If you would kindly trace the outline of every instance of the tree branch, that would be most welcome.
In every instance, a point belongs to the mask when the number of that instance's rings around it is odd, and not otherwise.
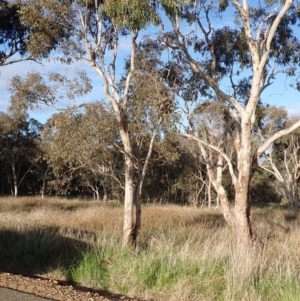
[[[287,135],[290,133],[291,133],[300,127],[300,120],[288,128],[285,129],[278,132],[277,132],[264,142],[256,151],[257,160],[259,161],[260,158],[263,153],[271,146],[274,141],[282,137],[283,136]]]
[[[231,176],[234,184],[235,184],[237,180],[234,171],[231,161],[225,153],[217,147],[208,143],[201,139],[197,138],[194,136],[189,134],[181,133],[180,135],[188,139],[196,141],[216,151],[223,156],[223,157],[226,161],[228,165]]]
[[[136,46],[136,40],[138,36],[139,31],[135,31],[135,32],[132,38],[132,44],[131,59],[130,70],[127,76],[125,88],[124,93],[123,108],[125,108],[127,104],[128,100],[128,97],[131,80],[132,77],[135,69],[135,64]]]
[[[284,16],[290,8],[294,1],[292,0],[286,0],[284,6],[275,19],[273,23],[270,28],[267,39],[265,48],[266,50],[261,60],[260,65],[263,66],[265,65],[268,59],[272,41],[279,25]]]

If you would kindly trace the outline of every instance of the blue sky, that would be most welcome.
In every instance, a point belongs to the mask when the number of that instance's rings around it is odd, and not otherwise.
[[[104,99],[103,92],[102,83],[99,77],[93,69],[86,62],[78,61],[71,65],[65,65],[53,60],[46,60],[39,63],[32,61],[26,61],[18,63],[0,67],[0,96],[1,94],[0,103],[0,111],[5,112],[9,105],[10,94],[7,88],[9,80],[14,76],[18,75],[22,77],[26,75],[29,72],[36,71],[46,75],[49,72],[65,73],[66,69],[70,75],[77,69],[82,69],[86,71],[92,82],[93,87],[92,92],[85,96],[76,99],[77,103],[88,102]],[[29,112],[30,116],[38,120],[43,123],[53,114],[57,112],[55,109],[47,106],[43,106],[40,108]],[[123,66],[124,58],[130,54],[130,50],[131,36],[126,38],[120,38],[120,44],[119,51],[120,55],[118,65],[118,70],[122,70]],[[64,104],[60,104],[60,107],[75,104],[67,100]]]
[[[33,62],[28,61],[1,67],[0,70],[0,91],[1,95],[0,102],[0,111],[6,111],[9,104],[9,93],[7,90],[7,83],[13,76],[17,75],[24,76],[27,72],[34,71],[38,71],[42,73],[46,73],[50,71],[57,72],[63,72],[67,66],[71,72],[77,68],[84,69],[92,81],[93,88],[92,92],[83,98],[77,100],[80,102],[86,102],[103,99],[102,83],[99,77],[92,68],[83,62],[77,62],[71,66],[62,65],[58,62],[48,61],[43,61],[43,65]],[[279,76],[271,87],[267,88],[262,95],[262,102],[285,107],[286,107],[290,116],[300,116],[300,92],[290,87],[283,76]],[[41,108],[30,112],[30,116],[38,120],[43,123],[56,111],[49,107],[44,106]],[[120,39],[120,48],[119,52],[121,55],[118,66],[119,70],[122,70],[123,59],[130,53],[130,37]],[[220,27],[227,25],[231,25],[233,22],[232,10],[225,14],[223,18],[213,25]],[[152,28],[146,31],[147,34],[154,34],[158,29]]]
[[[9,104],[10,93],[7,91],[8,81],[15,75],[25,76],[28,71],[38,71],[45,73],[50,71],[57,72],[64,72],[66,66],[56,62],[44,62],[43,65],[28,61],[1,67],[0,82],[0,93],[1,97],[0,104],[0,111],[6,111]],[[280,106],[286,107],[286,108],[291,116],[300,115],[300,92],[290,87],[288,83],[285,83],[285,78],[282,76],[277,78],[273,85],[263,92],[262,97],[263,102]],[[78,62],[70,67],[70,71],[80,68],[85,69],[92,81],[93,89],[91,93],[80,99],[77,101],[90,101],[103,99],[102,84],[97,74],[88,66],[82,62]],[[43,123],[54,113],[57,112],[55,109],[45,106],[30,112],[30,116],[38,120]],[[124,49],[124,54],[129,52],[129,50]]]
[[[87,71],[89,75],[93,82],[93,88],[92,92],[85,97],[77,100],[78,102],[86,101],[90,101],[102,98],[102,85],[99,87],[98,77],[94,71],[88,66],[82,62],[78,62],[71,66],[62,65],[61,63],[57,62],[43,62],[43,65],[30,61],[26,61],[28,62],[23,62],[6,66],[0,68],[1,72],[0,79],[0,88],[1,94],[0,107],[0,111],[6,111],[9,104],[10,93],[7,89],[8,85],[8,81],[15,75],[25,76],[27,72],[36,71],[40,72],[44,74],[51,72],[56,72],[63,73],[67,67],[69,69],[68,73],[72,74],[72,72],[77,68],[83,69]],[[43,106],[40,108],[29,112],[30,116],[38,120],[43,123],[54,113],[58,111],[48,106]],[[69,102],[64,104],[73,104]]]

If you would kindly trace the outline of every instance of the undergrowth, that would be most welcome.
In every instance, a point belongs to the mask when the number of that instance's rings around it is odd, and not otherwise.
[[[254,210],[253,216],[255,231],[261,243],[260,247],[238,253],[231,243],[230,234],[219,211],[215,209],[200,209],[171,206],[148,206],[143,209],[143,226],[137,248],[133,250],[121,248],[122,208],[118,206],[108,206],[93,202],[27,199],[0,199],[0,271],[21,272],[34,275],[38,274],[48,277],[59,277],[70,282],[147,299],[171,301],[222,300],[226,301],[241,300],[299,301],[300,288],[300,271],[299,267],[300,251],[300,237],[298,229],[299,215],[286,210],[275,208]]]

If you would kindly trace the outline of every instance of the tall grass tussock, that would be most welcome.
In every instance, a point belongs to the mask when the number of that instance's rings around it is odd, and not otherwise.
[[[121,243],[123,210],[121,205],[114,203],[106,205],[95,202],[72,200],[27,198],[1,198],[0,203],[0,271],[20,272],[33,275],[41,275],[83,285],[147,299],[170,301],[247,300],[298,301],[300,293],[300,249],[299,214],[280,208],[265,207],[253,209],[253,222],[258,239],[261,243],[251,249],[237,252],[232,243],[231,235],[218,209],[200,209],[192,207],[166,206],[144,206],[143,211],[143,225],[137,248],[133,250],[122,248]]]

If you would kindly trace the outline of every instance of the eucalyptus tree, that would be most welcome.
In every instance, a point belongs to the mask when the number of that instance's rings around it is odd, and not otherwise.
[[[42,15],[36,16],[35,22],[26,24],[21,20],[22,1],[0,0],[0,67],[1,67],[30,60],[35,61],[39,61],[43,58],[48,57],[49,53],[63,40],[69,35],[66,28],[61,26],[57,23],[57,19],[50,16],[46,18]],[[16,194],[17,184],[15,184],[14,193]],[[0,153],[6,151],[0,149]]]
[[[6,176],[11,187],[11,192],[15,197],[18,196],[20,186],[25,182],[26,178],[35,167],[41,156],[40,148],[39,147],[41,143],[40,135],[41,131],[41,124],[37,121],[33,119],[29,119],[25,116],[15,115],[11,113],[6,114],[2,114],[0,120],[0,137],[1,155],[7,166],[6,171]]]
[[[129,121],[129,128],[133,154],[134,172],[136,176],[134,181],[135,189],[135,199],[136,211],[134,231],[136,236],[141,229],[141,200],[143,187],[150,160],[153,161],[158,158],[159,153],[161,157],[167,149],[162,147],[161,141],[166,132],[174,130],[176,121],[175,104],[174,96],[169,89],[165,81],[166,77],[165,74],[166,70],[158,54],[163,50],[158,43],[149,36],[145,36],[137,45],[135,57],[135,71],[132,77],[129,93],[130,102],[128,104],[127,114]],[[120,85],[126,86],[125,79],[122,79]],[[130,62],[127,60],[126,68],[130,67]],[[155,159],[151,155],[155,151]]]
[[[102,1],[78,0],[72,1],[66,0],[58,2],[56,1],[28,0],[23,2],[19,11],[21,20],[25,26],[33,26],[39,18],[56,19],[58,27],[62,26],[70,35],[70,38],[64,40],[56,50],[63,54],[62,60],[69,63],[75,60],[85,61],[96,73],[99,77],[99,83],[103,88],[103,93],[106,99],[110,104],[114,113],[122,143],[122,151],[124,155],[125,167],[125,184],[123,241],[124,245],[134,244],[140,227],[139,222],[134,220],[134,194],[135,160],[133,151],[132,138],[129,130],[130,126],[129,105],[133,100],[132,94],[133,80],[136,73],[136,62],[137,44],[140,31],[152,23],[158,24],[159,18],[155,9],[145,0],[136,0],[128,2],[122,1]],[[118,78],[124,69],[120,65],[120,59],[127,57],[127,53],[122,55],[122,41],[125,37],[129,42],[130,54],[123,78]],[[37,99],[26,96],[22,98],[29,102],[36,103]],[[53,99],[44,97],[41,102],[52,103]],[[147,167],[147,159],[141,173],[142,179]],[[152,148],[150,139],[148,158],[151,156]],[[153,127],[152,137],[155,138],[157,129]],[[156,77],[155,81],[160,81],[163,77]],[[154,83],[152,89],[157,88]]]
[[[234,164],[221,147],[191,133],[182,132],[182,136],[196,141],[202,146],[213,150],[221,155],[228,166],[235,191],[234,206],[230,205],[224,186],[217,179],[217,174],[209,160],[205,162],[210,179],[219,197],[224,217],[234,234],[238,246],[246,247],[252,244],[253,240],[250,211],[250,204],[248,196],[250,180],[262,155],[275,140],[290,133],[300,126],[300,119],[291,126],[273,134],[261,144],[254,147],[252,137],[255,126],[258,104],[262,94],[274,83],[279,73],[287,78],[295,78],[300,60],[300,44],[296,34],[300,13],[299,5],[296,1],[288,0],[283,2],[277,1],[264,1],[251,5],[247,0],[217,1],[210,0],[188,1],[177,1],[160,1],[171,27],[164,21],[160,35],[161,42],[172,50],[174,75],[179,74],[178,69],[189,81],[184,82],[187,87],[182,95],[187,100],[202,98],[218,102],[227,107],[227,114],[232,120],[233,143],[236,155]],[[228,25],[217,26],[218,23],[223,22],[221,18],[226,10],[234,11],[234,17]]]
[[[73,77],[53,72],[42,75],[37,72],[29,72],[25,79],[18,75],[14,76],[9,82],[8,88],[11,93],[10,104],[10,109],[15,115],[20,117],[28,115],[28,110],[41,104],[47,104],[57,109],[56,104],[59,100],[75,101],[76,97],[84,95],[90,91],[92,87],[89,79],[83,71],[75,70]],[[42,182],[41,194],[44,195],[48,176],[51,168],[48,163],[47,153],[50,147],[44,137],[41,137],[42,141],[39,147],[41,154],[40,162],[38,164],[35,172],[41,176]]]
[[[44,139],[48,146],[46,155],[48,162],[56,176],[60,175],[62,183],[78,176],[82,186],[86,186],[92,190],[99,201],[99,189],[102,188],[103,194],[103,198],[106,202],[108,198],[108,184],[111,178],[115,178],[115,173],[116,147],[118,136],[114,123],[115,123],[111,112],[98,102],[86,104],[84,108],[70,109],[55,115],[49,119],[44,127],[43,134]],[[62,178],[63,173],[66,175]]]

